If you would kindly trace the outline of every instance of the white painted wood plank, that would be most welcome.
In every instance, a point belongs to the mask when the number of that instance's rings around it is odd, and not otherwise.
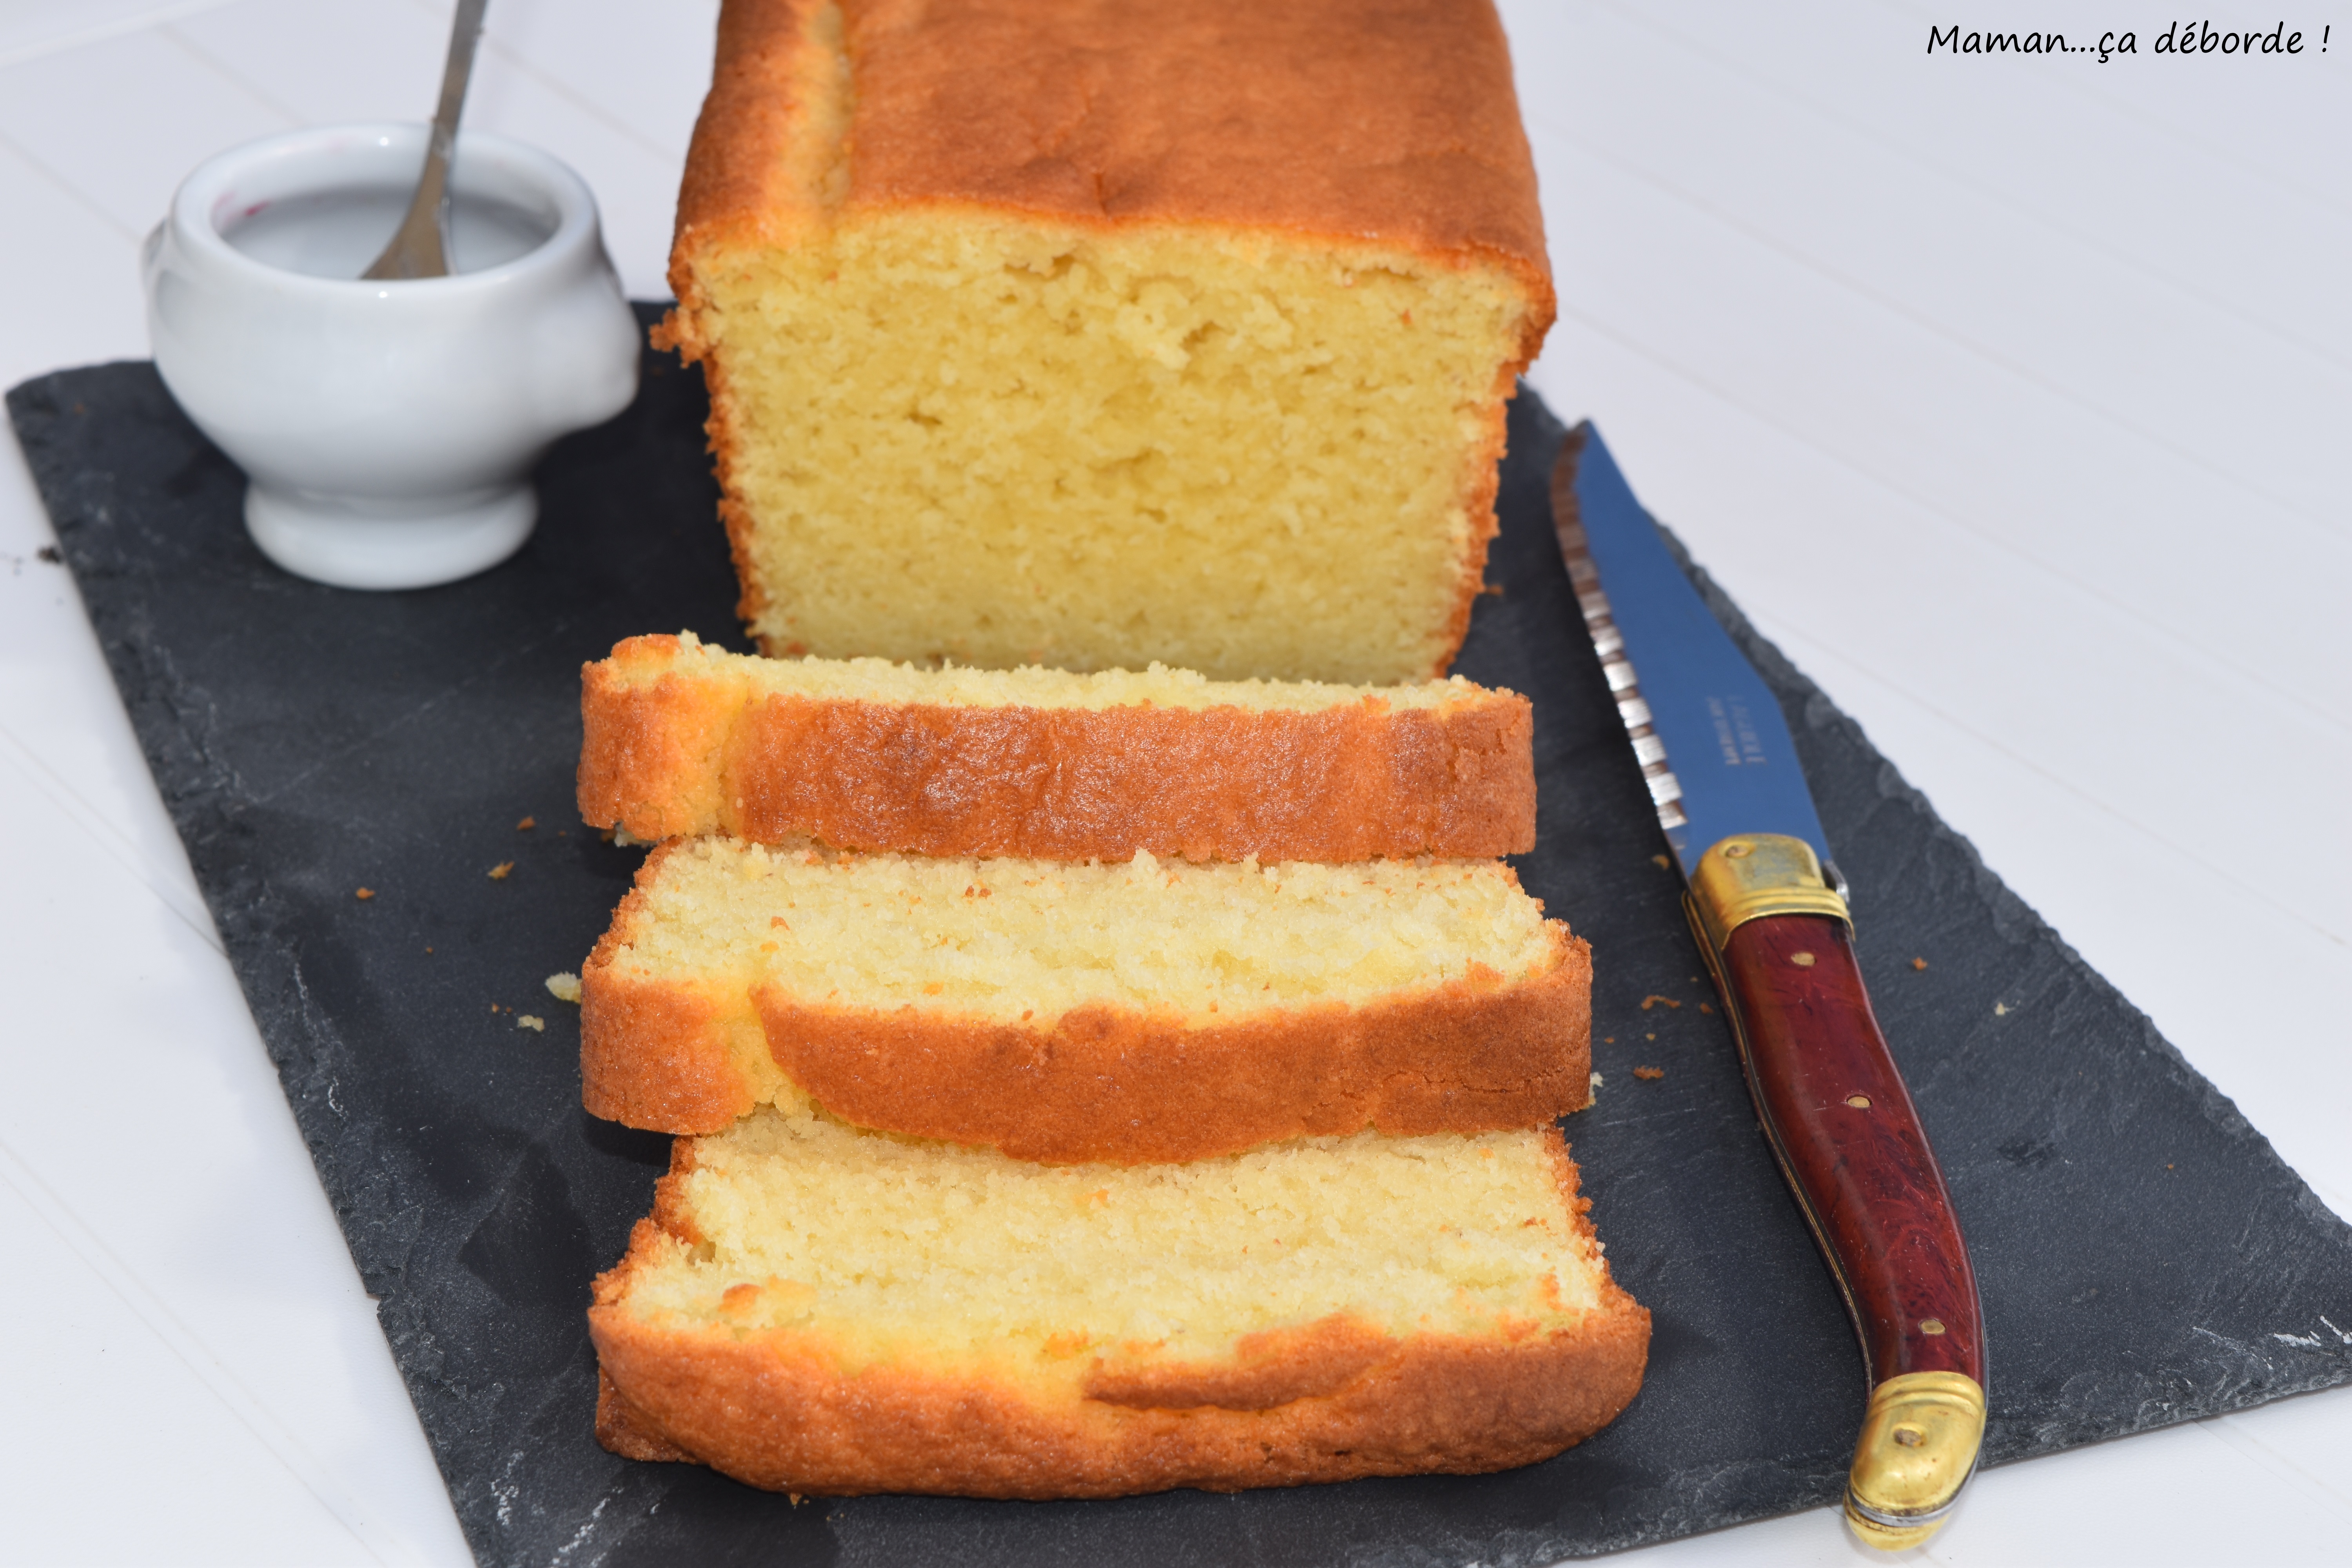
[[[93,43],[152,27],[161,22],[206,10],[229,0],[0,0],[0,68],[48,55],[59,54]]]
[[[447,22],[415,5],[351,0],[238,0],[160,29],[161,33],[259,96],[292,123],[305,125],[381,121],[423,121],[433,109],[447,46]],[[485,72],[478,57],[473,91],[469,91],[466,123],[472,124]]]
[[[2084,107],[2094,104],[2158,133],[2142,137],[2154,151],[2187,151],[2230,163],[2252,193],[2286,193],[2326,204],[2352,216],[2352,174],[2341,155],[2347,92],[2352,89],[2352,71],[2341,14],[2229,16],[2210,11],[2105,16],[2072,6],[2053,12],[2024,0],[1998,0],[1968,17],[1969,27],[2063,31],[2073,42],[2090,43],[2107,30],[2137,29],[2137,54],[2108,59],[2018,57],[1989,63],[2017,73],[1993,79],[2046,98],[2063,123],[2088,119]],[[2204,29],[2267,32],[2274,26],[2304,33],[2305,53],[2235,55],[2202,49]],[[1958,20],[1922,0],[1874,0],[1875,7],[1924,61],[1928,27]],[[2200,35],[2199,54],[2158,53],[2161,34],[2181,26]],[[2323,46],[2322,28],[2333,25],[2332,45]]]
[[[6,211],[12,237],[40,235],[38,245],[18,238],[0,248],[0,273],[15,299],[35,302],[13,311],[5,332],[0,332],[0,382],[7,385],[60,365],[145,355],[148,348],[138,280],[135,235],[109,218],[102,208],[20,154],[11,142],[0,138],[0,210]]]
[[[292,127],[292,123],[236,84],[211,71],[153,31],[136,32],[0,70],[0,133],[58,180],[97,205],[121,228],[142,237],[163,218],[173,193],[196,158]]]
[[[199,941],[226,955],[168,818],[163,816],[150,778],[123,765],[140,760],[128,729],[118,704],[85,717],[87,710],[113,693],[91,646],[84,668],[68,675],[54,645],[37,660],[20,657],[48,628],[77,643],[89,640],[81,608],[62,564],[43,560],[36,547],[5,553],[11,589],[1,601],[16,614],[0,647],[0,767],[8,773],[0,795],[0,820],[22,821],[24,804],[37,796],[88,835],[90,847],[119,863]],[[0,467],[16,468],[13,443]]]
[[[28,903],[9,931],[10,1021],[0,1051],[11,1093],[0,1101],[0,1153],[9,1183],[97,1279],[70,1275],[57,1297],[71,1311],[97,1311],[111,1295],[200,1385],[204,1399],[167,1383],[128,1418],[194,1443],[228,1415],[377,1559],[446,1562],[463,1555],[437,1469],[228,966],[215,947],[90,842],[80,823],[20,784],[8,756],[0,753],[0,795],[12,824],[12,874]],[[257,1487],[271,1487],[257,1458],[240,1467]],[[153,1551],[131,1547],[103,1555],[154,1559]]]
[[[2352,406],[2352,360],[2336,361],[2137,269],[1937,172],[1921,170],[1885,145],[1757,86],[1733,68],[1598,6],[1580,20],[1588,68],[1571,73],[1563,93],[1528,110],[1535,122],[1859,295],[1882,310],[2140,438],[2146,460],[2189,460],[2290,510],[2352,538],[2352,502],[2328,454]],[[2308,302],[2326,320],[2352,323],[2341,289]],[[2096,160],[2077,160],[2076,179],[2093,181],[2108,173]],[[1671,97],[1654,89],[1661,79],[1677,83]],[[2197,445],[2182,452],[2179,437],[2191,431]]]
[[[485,25],[485,45],[514,68],[527,72],[627,132],[679,174],[712,67],[719,0],[497,0]],[[414,0],[440,15],[446,11],[434,0]]]
[[[1513,5],[1518,32],[1543,37],[1548,57],[1576,60],[1586,19],[1603,7],[1628,23],[1670,34],[1685,47],[1895,153],[1915,165],[2106,253],[2120,266],[2164,278],[2221,308],[2264,322],[2284,341],[2307,342],[2341,363],[2352,357],[2352,331],[2333,287],[2352,235],[2352,209],[2280,175],[2280,160],[2318,152],[2343,172],[2330,153],[2343,139],[2344,63],[2265,82],[2251,104],[2242,84],[2221,73],[2091,66],[2089,79],[2013,61],[1927,59],[1924,48],[1927,17],[1868,0],[1790,0],[1768,7],[1698,0],[1577,0],[1576,5]],[[2251,163],[2221,142],[2294,100],[2306,119],[2333,93],[2333,116],[2295,137],[2264,134],[2262,157]],[[2149,94],[2165,105],[2162,126],[2130,100]],[[1677,78],[1653,78],[1658,90],[1674,93]]]
[[[1821,1510],[1608,1559],[1649,1568],[1694,1568],[1719,1563],[1751,1568],[1862,1568],[1868,1564],[1933,1563],[1950,1568],[2014,1568],[2018,1564],[2131,1565],[2135,1568],[2212,1568],[2222,1563],[2313,1564],[2336,1563],[2352,1512],[2327,1490],[2255,1462],[2214,1431],[2214,1423],[2158,1432],[1987,1471],[1972,1481],[1952,1522],[1923,1550],[1883,1554],[1854,1542],[1833,1510]],[[2333,1417],[2348,1413],[2345,1395],[2331,1394],[2225,1421],[2291,1435],[2296,1405]],[[2196,1495],[2228,1500],[2210,1506],[2183,1505],[2184,1481]]]
[[[667,273],[677,191],[685,164],[682,141],[674,152],[656,150],[635,132],[618,129],[609,118],[582,110],[577,99],[538,79],[507,69],[504,54],[491,54],[483,66],[478,126],[541,146],[574,167],[595,193],[604,219],[605,244],[632,297],[657,299],[669,297]]]
[[[319,1500],[85,1263],[18,1194],[5,1153],[0,1153],[0,1227],[16,1288],[0,1289],[0,1399],[17,1417],[0,1424],[0,1503],[10,1561],[43,1564],[188,1561],[190,1542],[203,1542],[215,1558],[259,1564],[373,1563],[380,1561]],[[106,1476],[107,1507],[90,1507],[95,1470]]]
[[[2194,420],[2171,432],[2171,448],[2095,417],[2076,403],[1969,352],[1607,158],[1538,128],[1534,139],[1545,168],[1565,321],[1616,338],[1684,371],[1713,392],[1885,486],[1893,495],[2076,585],[2086,596],[2186,642],[2221,665],[2340,725],[2352,722],[2352,688],[2340,676],[2352,641],[2331,584],[2352,576],[2352,540],[2252,493],[2193,458],[2201,428]],[[1539,388],[1573,371],[1552,347],[1532,377]],[[2308,475],[2319,484],[2333,446],[2314,433]],[[2322,413],[2352,426],[2352,382]],[[2262,605],[2262,614],[2234,620],[2216,605]]]
[[[1677,373],[1686,388],[1623,436],[1621,455],[1636,485],[1740,595],[1797,625],[1821,625],[1828,645],[1913,668],[1948,689],[1945,700],[2069,782],[2215,868],[2295,858],[2316,872],[2309,887],[2281,889],[2279,902],[2341,938],[2346,911],[2319,890],[2352,847],[2312,838],[2290,815],[2241,811],[2189,835],[2170,828],[2241,789],[2252,757],[2290,780],[2338,778],[2352,757],[2352,734],[2302,705],[2289,679],[2264,679],[2152,626],[2126,603],[2053,571],[1934,501],[1920,468],[1943,468],[1946,490],[1970,482],[1959,453],[1935,451],[2002,424],[2029,437],[2026,417],[1991,390],[1966,407],[1974,423],[1953,430],[1928,407],[1875,408],[1858,370],[1851,386],[1790,376],[1785,402],[1767,404],[1774,355],[1743,324],[1772,310],[1833,321],[1837,300],[1818,299],[1813,278],[1752,252],[1595,163],[1579,176],[1606,195],[1615,217],[1662,239],[1665,255],[1643,267],[1636,257],[1588,258],[1555,341],[1573,346],[1547,378],[1565,416],[1609,409],[1601,427],[1618,446],[1615,387],[1586,370],[1639,361]],[[2325,648],[2342,637],[2328,591],[2303,596],[2315,626],[2295,632],[2317,651],[2299,673],[2315,699],[2332,666]],[[1738,258],[1697,299],[1699,270],[1683,258],[1710,252]],[[1659,290],[1683,285],[1681,313],[1650,308]],[[2263,608],[2283,614],[2299,598],[2290,578]],[[1662,345],[1602,331],[1631,318]],[[2233,626],[2248,641],[2263,633],[2260,612]],[[2002,476],[2020,506],[2036,505],[2016,476]],[[2182,562],[2180,592],[2192,592],[2200,562]],[[2095,704],[2102,722],[2085,730],[2081,715]],[[1833,342],[1815,363],[1840,364]],[[2087,492],[2095,476],[2072,475]]]
[[[2343,1524],[2352,1521],[2352,1468],[2344,1464],[2345,1449],[2337,1419],[2352,1401],[2352,1393],[2339,1391],[2280,1402],[2273,1405],[2200,1424],[2206,1432],[2250,1460],[2289,1479],[2324,1517],[2336,1522],[2333,1532],[2338,1542],[2346,1538]]]
[[[121,862],[164,905],[209,939],[209,922],[175,834],[163,811],[67,571],[37,554],[55,540],[12,434],[0,437],[0,820],[23,820],[19,792],[67,813],[91,838],[91,847]],[[62,363],[144,356],[146,345],[132,239],[91,205],[66,194],[54,179],[0,145],[0,208],[47,237],[45,245],[8,247],[0,257],[0,277],[11,299],[42,300],[42,308],[20,311],[0,337],[0,385],[10,385]]]
[[[1988,1471],[1974,1481],[1958,1520],[1921,1557],[1954,1568],[2004,1568],[2018,1563],[2132,1564],[2137,1568],[2210,1568],[2222,1563],[2316,1564],[2340,1562],[2352,1511],[2303,1478],[2248,1456],[2206,1423],[2172,1428]],[[2224,1418],[2242,1431],[2294,1432],[2294,1407]],[[2342,1389],[2300,1403],[2334,1424],[2352,1415],[2352,1398]]]

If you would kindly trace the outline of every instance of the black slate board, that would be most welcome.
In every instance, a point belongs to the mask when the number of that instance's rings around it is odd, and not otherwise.
[[[1526,1563],[1592,1553],[1832,1501],[1865,1393],[1841,1302],[1756,1129],[1730,1044],[1707,999],[1645,797],[1549,539],[1543,476],[1563,432],[1530,393],[1515,404],[1490,578],[1457,668],[1535,697],[1542,836],[1522,878],[1595,947],[1598,1105],[1565,1123],[1619,1278],[1655,1315],[1646,1389],[1613,1427],[1554,1461],[1500,1476],[1371,1481],[1223,1497],[1188,1491],[1111,1502],[1034,1504],[882,1497],[794,1505],[693,1468],[622,1462],[593,1443],[593,1364],[583,1319],[591,1276],[616,1258],[665,1163],[667,1140],[591,1121],[577,1105],[576,1014],[541,987],[593,945],[639,858],[578,826],[571,807],[578,666],[631,633],[683,628],[742,647],[702,440],[700,377],[649,354],[643,395],[625,416],[562,445],[542,469],[542,526],[516,560],[443,590],[374,596],[312,586],[268,566],[241,529],[241,475],[189,426],[143,363],[61,372],[14,389],[8,406],[105,652],[480,1560],[499,1563]],[[1692,570],[1782,701],[1856,902],[1863,967],[1948,1173],[1981,1279],[1992,1371],[1989,1460],[2008,1461],[2352,1380],[2352,1345],[2319,1320],[2352,1324],[2352,1237],[2224,1099],[1996,878],[1844,717]]]

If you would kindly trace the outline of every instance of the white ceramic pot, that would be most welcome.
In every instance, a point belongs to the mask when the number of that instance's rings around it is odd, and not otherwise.
[[[603,245],[593,196],[575,174],[545,153],[496,136],[461,132],[453,169],[455,275],[429,279],[366,282],[358,277],[390,237],[423,163],[425,126],[388,124],[316,128],[274,137],[220,154],[189,175],[142,253],[151,339],[160,374],[193,421],[247,472],[247,526],[262,552],[289,572],[344,587],[397,590],[449,582],[488,568],[520,548],[537,520],[530,468],[559,436],[604,421],[628,405],[636,386],[640,332]]]

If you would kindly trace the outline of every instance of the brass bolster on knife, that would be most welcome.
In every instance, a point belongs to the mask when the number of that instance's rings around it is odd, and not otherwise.
[[[1690,902],[1699,926],[1713,952],[1721,953],[1732,931],[1748,920],[1777,914],[1827,915],[1852,925],[1847,904],[1827,884],[1813,849],[1801,839],[1775,834],[1748,834],[1725,838],[1705,851],[1689,879]]]
[[[1892,1552],[1921,1544],[1941,1526],[1976,1464],[1986,1420],[1986,1399],[1982,1386],[1963,1373],[1925,1371],[1893,1376],[1873,1389],[1850,1474],[1844,1511],[1850,1526],[1865,1544]]]

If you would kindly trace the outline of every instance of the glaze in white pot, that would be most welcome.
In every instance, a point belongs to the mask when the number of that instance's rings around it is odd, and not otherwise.
[[[497,208],[522,253],[442,279],[375,282],[356,278],[389,234],[424,158],[424,126],[386,124],[316,128],[270,138],[220,154],[190,174],[142,252],[150,333],[159,373],[189,417],[247,472],[247,526],[262,552],[287,571],[342,587],[416,588],[466,577],[505,560],[529,538],[538,512],[530,470],[555,438],[607,419],[627,405],[636,387],[640,332],[602,244],[595,202],[583,181],[558,161],[520,143],[480,133],[460,134],[451,183],[462,216],[469,205]],[[318,276],[266,262],[231,242],[239,224],[320,208],[321,238],[334,241],[333,204],[368,199],[390,212],[382,237],[341,237],[354,257],[346,277]]]

